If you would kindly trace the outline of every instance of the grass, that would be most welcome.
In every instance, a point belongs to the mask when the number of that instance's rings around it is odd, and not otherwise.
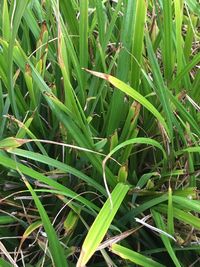
[[[115,1],[101,0],[46,0],[12,1],[2,0],[0,4],[1,17],[0,22],[0,169],[1,177],[0,240],[1,266],[37,266],[98,266],[198,266],[200,249],[200,217],[199,187],[200,163],[200,99],[199,95],[200,77],[200,8],[199,1],[193,0],[121,0]]]

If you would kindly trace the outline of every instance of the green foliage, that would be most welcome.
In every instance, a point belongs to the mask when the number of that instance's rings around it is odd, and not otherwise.
[[[0,236],[1,266],[100,266],[192,266],[199,257],[200,206],[199,202],[200,138],[200,96],[199,92],[200,80],[199,64],[200,60],[200,8],[197,0],[120,0],[116,1],[102,0],[44,0],[14,1],[1,0],[0,5],[0,166],[1,179],[0,188],[1,195]]]

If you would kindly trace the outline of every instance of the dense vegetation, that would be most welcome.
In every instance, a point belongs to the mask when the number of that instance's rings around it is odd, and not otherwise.
[[[1,194],[0,237],[0,266],[50,266],[148,266],[199,266],[200,240],[200,204],[198,195],[200,168],[200,64],[200,5],[198,0],[121,0],[115,1],[99,0],[0,0],[0,169],[1,177],[0,190]]]

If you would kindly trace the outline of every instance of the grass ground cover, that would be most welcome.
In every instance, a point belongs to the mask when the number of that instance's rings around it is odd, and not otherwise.
[[[0,201],[0,266],[21,266],[25,267],[54,266],[92,266],[199,266],[200,240],[200,204],[199,200],[200,150],[200,4],[198,0],[67,0],[1,0],[0,5],[0,171],[1,176],[0,187],[1,196]]]

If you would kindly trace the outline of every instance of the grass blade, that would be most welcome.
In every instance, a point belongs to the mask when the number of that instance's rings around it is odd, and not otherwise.
[[[131,81],[130,83],[132,88],[138,89],[139,84],[140,82],[141,62],[143,49],[144,35],[144,31],[146,18],[147,6],[148,4],[143,0],[137,0],[136,7],[136,13],[135,17],[137,18],[135,22],[134,29],[133,41],[132,54],[133,58],[131,62]]]
[[[173,209],[174,217],[180,220],[185,223],[189,224],[195,228],[199,230],[200,228],[200,219],[197,217],[188,212],[186,212],[178,208],[174,207]],[[166,206],[163,204],[161,204],[157,207],[156,208],[158,211],[166,213]]]
[[[116,254],[120,256],[120,257],[124,259],[129,260],[134,263],[141,266],[147,267],[151,266],[152,267],[163,267],[165,266],[153,260],[152,259],[142,255],[139,253],[124,247],[116,244],[112,245],[111,246],[111,251]]]
[[[111,195],[112,199],[113,207],[111,207],[110,201],[108,198],[107,200],[93,223],[86,237],[82,246],[81,252],[77,265],[77,267],[81,267],[86,265],[86,264],[94,253],[101,242],[110,226],[112,221],[124,198],[129,189],[129,186],[120,183],[118,184],[117,184],[113,191]]]
[[[161,238],[168,252],[176,267],[181,267],[181,265],[175,254],[175,253],[171,245],[170,241],[168,237],[162,234],[161,233]],[[157,227],[158,228],[164,231],[166,231],[164,223],[162,218],[160,214],[156,211],[152,209],[152,215]]]
[[[89,201],[80,196],[79,196],[71,190],[62,185],[55,181],[47,178],[47,177],[36,171],[23,165],[24,164],[17,163],[13,160],[1,154],[3,154],[0,150],[0,164],[10,169],[10,168],[16,170],[18,169],[20,172],[35,179],[52,187],[60,191],[66,192],[65,193],[66,195],[72,198],[74,198],[84,203],[82,204],[88,205],[95,210],[97,207]]]
[[[13,149],[9,151],[12,154],[20,156],[26,158],[34,160],[38,162],[43,162],[41,163],[47,164],[58,169],[62,171],[73,175],[78,177],[93,187],[104,195],[106,194],[105,191],[105,189],[94,180],[78,170],[63,163],[57,160],[50,158],[50,157],[33,152],[20,149]]]
[[[128,52],[132,51],[131,50],[132,42],[132,38],[128,37],[133,35],[135,18],[134,20],[134,18],[136,7],[136,1],[123,1],[124,4],[126,8],[125,9],[125,13],[123,17],[122,28],[120,33],[121,35],[120,41],[126,49],[121,49],[118,60],[118,66],[116,76],[121,80],[125,82],[128,78],[130,66],[130,58]],[[113,134],[114,131],[119,127],[119,123],[123,118],[123,113],[121,113],[116,116],[116,107],[120,110],[125,109],[124,100],[124,95],[122,92],[118,91],[114,91],[111,101],[110,106],[110,110],[109,108],[107,119],[107,124],[106,122],[107,127],[106,131],[107,135]],[[126,64],[123,63],[126,62]]]
[[[38,197],[31,186],[23,175],[22,175],[24,182],[29,190],[33,198],[41,218],[46,233],[48,238],[49,248],[50,251],[52,256],[53,262],[55,266],[66,267],[68,266],[64,253],[64,250],[60,244],[59,240],[53,227],[45,210],[40,201]]]
[[[4,259],[0,258],[0,263],[2,267],[11,267],[14,265],[12,265],[6,261]]]
[[[172,16],[172,0],[166,0],[168,1],[163,1],[163,53],[164,59],[163,57],[164,66],[165,70],[164,68],[165,77],[168,82],[170,82],[172,78],[172,75],[174,67],[174,59],[173,53],[174,55],[173,48],[173,36],[172,21],[173,23]]]
[[[146,108],[157,118],[160,123],[164,128],[165,129],[167,134],[169,133],[169,130],[167,125],[163,117],[162,116],[154,106],[143,96],[135,90],[120,80],[110,75],[109,75],[102,73],[89,70],[85,70],[92,74],[96,76],[105,80],[106,80],[119,89],[123,92],[130,96],[135,100],[137,101]]]
[[[169,186],[168,193],[168,211],[167,216],[168,214],[167,219],[168,233],[173,236],[174,236],[174,222],[173,207],[172,192],[171,186],[170,188]]]

